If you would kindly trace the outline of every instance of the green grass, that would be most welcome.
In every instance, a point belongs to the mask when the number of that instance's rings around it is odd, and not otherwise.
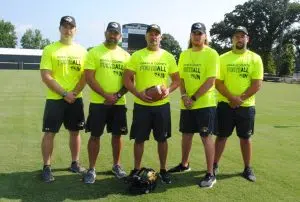
[[[202,144],[199,137],[195,134],[191,156],[191,163],[192,171],[184,174],[177,174],[173,176],[173,185],[163,185],[159,183],[155,192],[147,195],[137,196],[128,195],[126,191],[127,186],[112,176],[110,172],[112,160],[110,141],[109,135],[105,134],[101,140],[101,149],[97,164],[97,182],[92,185],[86,185],[81,181],[81,177],[66,170],[70,163],[70,153],[68,147],[68,134],[63,128],[56,138],[52,164],[56,181],[51,184],[46,184],[40,181],[40,170],[42,166],[42,161],[40,149],[42,117],[45,99],[45,88],[41,81],[39,71],[15,71],[1,70],[0,79],[0,118],[1,137],[0,146],[0,201],[93,201],[103,200],[112,201],[175,201],[179,200],[202,201],[299,201],[300,191],[300,85],[273,83],[264,83],[262,90],[257,96],[257,115],[254,139],[253,164],[257,178],[257,183],[251,183],[243,179],[240,175],[243,165],[237,137],[233,135],[229,140],[220,165],[220,173],[217,178],[218,182],[213,189],[200,189],[196,184],[205,171],[205,161]],[[168,166],[173,166],[179,163],[181,156],[180,144],[181,135],[178,131],[179,115],[178,104],[179,96],[177,91],[172,97],[172,124],[173,135],[169,142]],[[156,144],[153,139],[146,144],[143,160],[143,165],[157,169],[159,168]],[[122,163],[128,172],[133,168],[133,143],[127,135],[124,139],[124,149],[122,155]],[[88,166],[87,148],[87,141],[90,135],[82,133],[82,144],[81,161],[84,166]],[[128,96],[128,119],[130,125],[132,114],[132,97]],[[88,89],[85,89],[85,109],[87,112],[88,102]]]

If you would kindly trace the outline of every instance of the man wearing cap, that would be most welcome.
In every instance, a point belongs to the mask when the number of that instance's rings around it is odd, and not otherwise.
[[[192,146],[192,142],[194,133],[199,133],[204,146],[207,166],[207,172],[204,178],[200,181],[199,186],[202,187],[211,187],[216,183],[216,179],[213,173],[214,147],[214,143],[212,137],[214,127],[216,108],[215,89],[214,84],[219,64],[219,55],[215,50],[204,44],[207,39],[205,24],[197,22],[191,26],[190,41],[191,47],[181,53],[178,66],[181,80],[180,88],[181,94],[181,101],[180,124],[179,129],[182,134],[182,156],[181,163],[175,167],[169,170],[169,172],[183,172],[191,170],[189,163],[189,154]]]
[[[214,172],[218,173],[218,164],[225,147],[226,140],[232,133],[235,127],[236,129],[236,133],[240,140],[240,144],[244,165],[243,177],[251,181],[257,181],[253,171],[250,166],[250,162],[252,153],[252,148],[251,137],[254,132],[255,108],[255,95],[259,90],[261,88],[263,76],[263,64],[260,56],[253,52],[247,49],[247,44],[249,40],[247,28],[240,26],[238,26],[235,30],[232,37],[232,50],[220,56],[220,71],[216,81],[216,88],[219,92],[218,97],[217,115],[218,119],[217,136],[215,143]]]
[[[86,50],[81,46],[72,41],[76,32],[76,23],[74,17],[70,16],[65,16],[61,18],[59,29],[60,33],[60,40],[49,45],[44,48],[40,66],[42,80],[48,88],[43,120],[43,129],[44,134],[41,145],[44,164],[42,175],[43,181],[48,182],[54,181],[50,166],[55,134],[59,132],[62,122],[70,135],[69,146],[70,146],[72,162],[70,168],[71,172],[81,173],[85,169],[79,166],[79,156],[81,141],[79,133],[84,127],[84,116],[82,96],[81,92],[85,85],[85,79],[83,73],[83,64],[86,53]]]
[[[128,91],[123,86],[122,78],[124,69],[131,56],[117,45],[121,37],[121,27],[119,23],[110,21],[105,32],[105,42],[93,48],[88,52],[87,59],[85,63],[85,73],[87,82],[91,89],[89,112],[86,130],[91,133],[91,134],[88,144],[89,166],[88,172],[84,177],[84,182],[88,184],[95,183],[96,175],[95,167],[100,147],[100,138],[104,132],[104,128],[106,125],[107,132],[112,134],[111,145],[112,145],[113,161],[112,171],[118,179],[125,177],[126,173],[120,165],[120,157],[122,146],[121,136],[127,134],[127,125],[125,99],[124,94]]]
[[[153,135],[158,145],[158,151],[160,163],[160,172],[161,181],[168,184],[171,183],[171,179],[166,170],[166,164],[168,149],[167,139],[171,136],[171,121],[169,97],[169,93],[173,92],[179,85],[180,81],[179,77],[178,70],[174,56],[160,48],[161,34],[160,26],[153,24],[148,26],[145,38],[147,43],[147,47],[135,52],[132,56],[129,63],[126,67],[124,74],[124,84],[126,87],[135,97],[134,103],[133,118],[130,134],[130,138],[135,140],[134,147],[134,168],[130,174],[131,177],[141,169],[141,162],[144,149],[144,142],[149,139],[151,130],[153,131]],[[163,85],[167,87],[163,91],[163,99],[154,102],[145,93],[145,89],[158,85]],[[171,82],[168,86],[169,76],[171,78]]]

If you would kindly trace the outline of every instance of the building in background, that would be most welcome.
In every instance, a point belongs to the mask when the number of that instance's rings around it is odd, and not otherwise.
[[[6,48],[0,48],[0,69],[18,69],[23,70],[21,69],[28,70],[38,70],[39,68],[41,58],[42,54],[42,50],[36,49],[26,49]]]
[[[131,54],[136,51],[140,49],[145,48],[147,45],[145,38],[146,30],[148,25],[144,24],[136,23],[131,23],[129,24],[124,24],[122,27],[122,48],[129,52]]]

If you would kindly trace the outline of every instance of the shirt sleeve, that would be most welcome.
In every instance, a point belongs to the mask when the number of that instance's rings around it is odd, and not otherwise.
[[[213,52],[210,56],[207,62],[208,62],[206,66],[207,67],[206,72],[206,76],[207,78],[211,77],[215,77],[217,76],[217,72],[219,67],[219,56],[217,52]]]
[[[44,48],[42,56],[41,58],[40,69],[52,70],[53,69],[52,66],[52,58],[51,51],[49,47],[45,47],[45,50]]]
[[[135,54],[133,54],[129,59],[126,66],[125,65],[125,69],[126,69],[136,72],[136,69],[138,64],[137,60],[138,58],[136,57],[139,57]]]
[[[178,66],[180,78],[183,78],[183,73],[184,75],[183,68],[183,56],[184,58],[183,53],[181,53],[179,59]]]
[[[261,57],[257,55],[254,60],[254,64],[253,64],[254,66],[251,77],[253,79],[263,79],[263,65]]]
[[[95,70],[96,68],[95,62],[94,58],[93,49],[92,49],[86,54],[84,64],[84,69],[86,69]]]
[[[175,57],[174,56],[170,54],[169,59],[169,74],[174,74],[172,73],[178,72],[178,67],[176,63]]]
[[[219,80],[224,80],[225,76],[225,66],[224,59],[221,57],[219,57],[219,65],[217,70],[217,74],[216,78]]]

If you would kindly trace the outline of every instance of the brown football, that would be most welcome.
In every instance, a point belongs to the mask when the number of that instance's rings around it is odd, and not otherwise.
[[[152,98],[152,101],[157,101],[161,99],[162,99],[163,95],[164,97],[163,89],[166,88],[162,85],[155,85],[157,86],[152,86],[146,89],[145,92],[146,95]]]

